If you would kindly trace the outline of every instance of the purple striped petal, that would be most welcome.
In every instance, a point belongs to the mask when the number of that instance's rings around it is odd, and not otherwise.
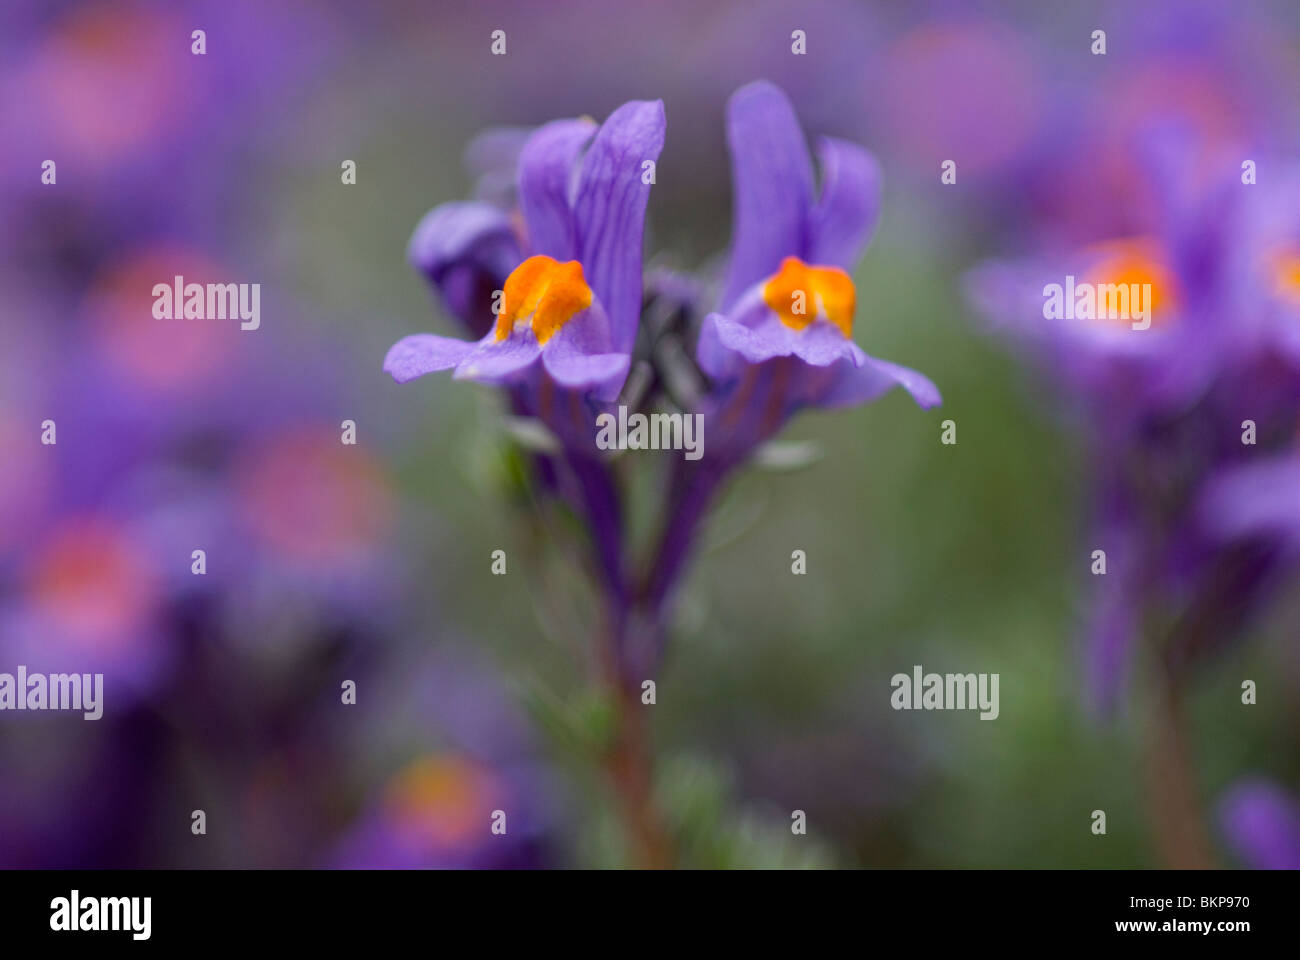
[[[728,101],[727,136],[732,163],[733,183],[733,243],[721,307],[728,310],[749,287],[775,273],[783,257],[807,255],[807,221],[813,198],[813,173],[808,151],[794,109],[784,94],[772,84],[762,80],[741,88]]]
[[[577,242],[570,196],[579,156],[597,128],[593,121],[567,119],[551,122],[537,129],[528,139],[520,154],[518,172],[518,197],[527,227],[529,248],[533,254],[545,254],[563,262],[577,257]]]
[[[601,127],[583,159],[579,173],[574,208],[579,256],[591,287],[607,311],[613,331],[613,350],[630,354],[635,340],[642,304],[642,246],[644,222],[650,187],[642,182],[643,163],[657,160],[664,142],[665,119],[662,101],[630,101],[614,111]]]

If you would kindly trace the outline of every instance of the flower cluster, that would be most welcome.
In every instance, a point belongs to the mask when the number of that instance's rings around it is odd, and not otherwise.
[[[1300,423],[1300,360],[1296,332],[1300,223],[1295,222],[1295,183],[1244,188],[1226,161],[1227,177],[1203,177],[1179,158],[1198,155],[1192,143],[1171,134],[1150,139],[1141,154],[1158,207],[1145,230],[1029,262],[986,264],[969,283],[975,303],[1012,345],[1060,386],[1069,410],[1082,425],[1091,464],[1091,548],[1105,553],[1086,647],[1090,697],[1101,710],[1111,707],[1123,687],[1138,637],[1147,637],[1158,664],[1176,677],[1245,629],[1295,559],[1297,427]],[[1046,306],[1048,290],[1065,278],[1078,278],[1092,290],[1123,291],[1146,301],[1141,323],[1100,308],[1061,312]]]
[[[880,173],[872,154],[856,144],[826,137],[817,144],[821,186],[793,108],[777,87],[758,81],[735,93],[727,109],[727,134],[734,180],[734,235],[720,285],[713,276],[642,278],[642,236],[654,166],[664,142],[665,114],[659,102],[627,102],[598,126],[587,119],[554,121],[536,129],[516,148],[513,190],[496,199],[444,204],[424,216],[410,244],[410,259],[431,281],[446,308],[478,341],[423,334],[408,335],[390,349],[383,367],[400,383],[440,370],[504,388],[515,412],[540,420],[559,441],[558,449],[539,457],[538,484],[553,483],[586,521],[599,560],[615,669],[621,681],[638,681],[652,671],[662,651],[668,602],[717,488],[801,408],[839,408],[869,402],[900,385],[925,409],[940,403],[939,392],[923,374],[868,355],[853,339],[858,294],[850,274],[874,230],[879,207]],[[662,512],[662,529],[656,552],[635,574],[622,519],[624,498],[613,463],[594,443],[594,419],[614,402],[646,408],[679,405],[704,420],[705,455],[674,464]],[[708,385],[682,398],[667,387],[682,377],[642,328],[643,307],[667,301],[686,322],[682,339],[697,343],[688,379]],[[707,290],[721,289],[710,311]]]

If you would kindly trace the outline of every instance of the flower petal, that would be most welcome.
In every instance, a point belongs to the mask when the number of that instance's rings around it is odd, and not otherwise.
[[[429,373],[452,368],[462,362],[475,348],[475,343],[429,334],[414,334],[401,339],[390,348],[384,360],[383,370],[391,375],[396,382],[404,383]]]
[[[512,377],[532,365],[538,358],[541,348],[531,331],[513,333],[504,340],[496,341],[494,332],[488,334],[458,365],[454,375],[455,379],[470,379],[491,383],[499,382]]]
[[[473,138],[464,150],[463,165],[475,182],[474,189],[475,199],[504,208],[516,207],[516,187],[519,158],[523,147],[534,131],[532,127],[497,127],[487,129]]]
[[[809,401],[826,409],[859,405],[873,401],[897,386],[902,386],[922,409],[930,409],[941,404],[941,396],[936,386],[924,375],[909,368],[863,354],[863,362],[859,367],[846,360],[828,387]]]
[[[543,362],[553,378],[563,386],[575,389],[597,387],[597,399],[615,400],[622,387],[630,367],[630,355],[611,350],[611,326],[600,303],[597,299],[590,308],[571,319],[548,341],[543,352]]]
[[[645,213],[650,187],[642,182],[642,164],[657,159],[664,143],[665,121],[662,101],[630,101],[613,112],[601,127],[581,163],[574,206],[579,257],[591,287],[605,307],[612,325],[614,351],[630,353],[635,340],[642,302],[642,244]]]
[[[619,353],[587,354],[579,352],[566,353],[556,348],[559,344],[553,344],[543,351],[543,363],[553,379],[562,386],[574,389],[580,389],[598,386],[602,387],[600,399],[612,399],[617,396],[629,369],[629,355]]]
[[[716,337],[716,341],[722,348],[738,355],[745,361],[752,364],[762,363],[772,358],[791,355],[794,348],[791,340],[797,335],[772,315],[771,322],[752,326],[721,314],[710,314],[705,321],[706,326],[712,325],[711,337]]]
[[[720,382],[728,381],[738,375],[742,364],[736,354],[722,344],[716,321],[722,315],[716,314],[708,314],[702,323],[696,349],[696,359],[702,371],[713,380]]]
[[[812,263],[837,266],[851,271],[868,242],[877,222],[880,206],[880,168],[873,155],[861,146],[834,138],[821,138],[817,147],[823,182],[820,198],[810,213],[808,221],[808,260]]]
[[[719,379],[719,373],[732,372],[733,362],[722,355],[729,351],[751,363],[759,363],[776,357],[793,356],[812,366],[826,367],[842,359],[856,366],[868,359],[859,347],[836,327],[820,318],[802,330],[790,329],[763,300],[761,290],[753,289],[740,300],[727,315],[714,314],[706,319],[697,349],[702,369]]]
[[[776,272],[784,256],[805,256],[807,240],[807,220],[813,197],[813,173],[807,147],[793,108],[786,96],[772,84],[762,80],[740,88],[728,103],[727,136],[733,170],[733,241],[722,304],[727,309],[751,286]]]
[[[827,366],[842,359],[850,362],[855,366],[861,366],[866,360],[866,354],[850,339],[846,338],[838,328],[823,320],[818,320],[792,337],[793,354],[810,365],[822,367]]]
[[[520,154],[518,172],[518,198],[528,230],[529,247],[533,254],[543,254],[559,260],[570,260],[578,257],[574,221],[570,200],[570,189],[581,152],[596,129],[594,121],[567,119],[551,122],[539,128],[529,137]]]
[[[408,245],[408,261],[424,273],[439,292],[448,310],[475,335],[480,336],[493,325],[489,299],[493,290],[500,289],[505,279],[522,258],[507,215],[498,208],[479,202],[444,203],[430,211],[418,224]]]

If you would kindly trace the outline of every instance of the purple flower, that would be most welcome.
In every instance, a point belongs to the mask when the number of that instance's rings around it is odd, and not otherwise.
[[[771,83],[757,82],[738,90],[729,103],[727,125],[734,180],[734,234],[720,310],[705,318],[696,353],[701,367],[717,384],[718,416],[726,423],[737,452],[772,435],[790,415],[802,406],[837,407],[868,402],[900,384],[926,409],[940,403],[938,391],[926,377],[910,369],[870,357],[851,340],[857,293],[848,274],[874,230],[879,208],[879,169],[872,155],[860,146],[833,138],[820,139],[817,150],[823,178],[820,193],[815,189],[812,163],[795,114],[785,95]],[[725,410],[738,404],[744,408],[731,417]]]
[[[1278,786],[1266,780],[1247,780],[1237,783],[1222,800],[1220,806],[1220,822],[1230,844],[1244,864],[1252,869],[1287,870],[1300,869],[1300,809],[1293,798]]]
[[[705,317],[696,350],[700,367],[713,381],[713,390],[702,401],[709,444],[700,461],[675,463],[667,495],[666,522],[641,598],[649,626],[645,639],[632,638],[632,658],[653,659],[662,646],[658,633],[672,591],[680,578],[711,500],[733,470],[761,443],[770,438],[802,407],[836,408],[869,402],[900,385],[925,409],[940,404],[940,393],[929,379],[916,371],[869,356],[851,339],[857,294],[849,273],[874,231],[879,209],[879,169],[872,155],[860,146],[830,137],[819,140],[817,151],[823,177],[820,190],[814,187],[813,165],[794,110],[783,92],[762,80],[738,89],[728,104],[727,130],[734,180],[733,240],[719,311]]]
[[[1300,365],[1289,348],[1286,303],[1292,292],[1293,235],[1269,220],[1295,218],[1288,192],[1245,193],[1233,176],[1207,182],[1197,172],[1204,165],[1184,137],[1161,134],[1144,141],[1137,152],[1151,179],[1158,214],[1140,233],[1027,262],[991,264],[973,273],[969,287],[976,304],[1010,343],[1049,378],[1083,428],[1090,461],[1091,534],[1088,550],[1105,550],[1108,570],[1096,580],[1086,651],[1090,699],[1103,709],[1112,706],[1123,685],[1134,644],[1141,635],[1175,675],[1240,632],[1290,570],[1279,538],[1263,531],[1264,494],[1273,506],[1285,502],[1286,469],[1269,470],[1258,463],[1290,445],[1300,411]]]
[[[509,697],[501,675],[463,655],[443,651],[407,664],[374,681],[379,688],[356,734],[361,744],[403,758],[397,770],[381,760],[382,782],[370,781],[367,801],[341,838],[330,859],[331,866],[362,869],[507,868],[546,866],[550,862],[549,839],[556,826],[550,774],[539,758],[531,724]],[[414,721],[397,729],[391,721],[394,709]],[[496,816],[505,816],[505,832],[492,832]]]
[[[497,384],[536,383],[540,369],[561,388],[594,391],[600,399],[613,400],[626,378],[640,313],[642,232],[649,187],[643,180],[643,164],[657,160],[665,130],[662,102],[632,101],[617,109],[600,128],[587,119],[553,121],[533,131],[520,152],[516,182],[525,235],[515,237],[508,214],[483,202],[448,205],[433,210],[416,230],[409,255],[448,296],[450,308],[464,319],[488,316],[489,301],[472,302],[485,277],[495,279],[505,270],[495,324],[475,343],[428,334],[408,335],[389,350],[383,368],[401,383],[437,370],[455,369],[455,376]]]

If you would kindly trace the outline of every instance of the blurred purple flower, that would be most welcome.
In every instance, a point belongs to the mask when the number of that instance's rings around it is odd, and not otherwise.
[[[395,772],[386,773],[361,812],[338,842],[332,865],[347,868],[445,869],[538,867],[549,863],[546,838],[554,825],[548,777],[539,762],[530,725],[508,696],[498,673],[461,655],[440,654],[377,680],[369,702],[382,705],[368,712],[361,744],[366,751],[384,750],[403,759]],[[390,720],[394,710],[415,720],[394,731]],[[498,810],[505,814],[505,833],[492,832],[494,814]]]
[[[1083,427],[1091,464],[1092,546],[1107,551],[1107,576],[1098,577],[1087,646],[1088,689],[1092,703],[1106,710],[1120,694],[1136,637],[1148,631],[1166,666],[1177,672],[1241,631],[1290,569],[1276,537],[1248,537],[1239,516],[1251,506],[1229,501],[1252,494],[1245,482],[1222,488],[1205,507],[1206,486],[1224,471],[1289,447],[1300,415],[1300,371],[1280,322],[1289,285],[1260,282],[1261,269],[1289,276],[1276,230],[1266,231],[1255,204],[1283,204],[1289,224],[1300,222],[1290,191],[1252,186],[1246,191],[1233,175],[1205,178],[1206,163],[1191,141],[1173,130],[1146,137],[1137,150],[1156,199],[1146,232],[1027,262],[986,265],[972,274],[968,288],[978,308],[1014,348],[1054,382]],[[1097,291],[1111,284],[1148,294],[1145,320],[1094,309],[1095,320],[1049,309],[1050,295],[1068,282]],[[1216,527],[1206,526],[1207,510],[1224,514]],[[1249,419],[1255,440],[1242,442]]]
[[[1243,863],[1249,868],[1269,870],[1300,870],[1300,807],[1292,796],[1272,782],[1256,779],[1242,781],[1233,786],[1220,802],[1219,817],[1222,829],[1229,843]]]
[[[418,757],[393,776],[376,801],[341,842],[334,865],[344,869],[473,869],[536,865],[515,859],[528,847],[510,838],[510,813],[515,804],[508,784],[491,768],[454,754],[433,753]],[[504,837],[491,834],[494,810],[506,814]]]

